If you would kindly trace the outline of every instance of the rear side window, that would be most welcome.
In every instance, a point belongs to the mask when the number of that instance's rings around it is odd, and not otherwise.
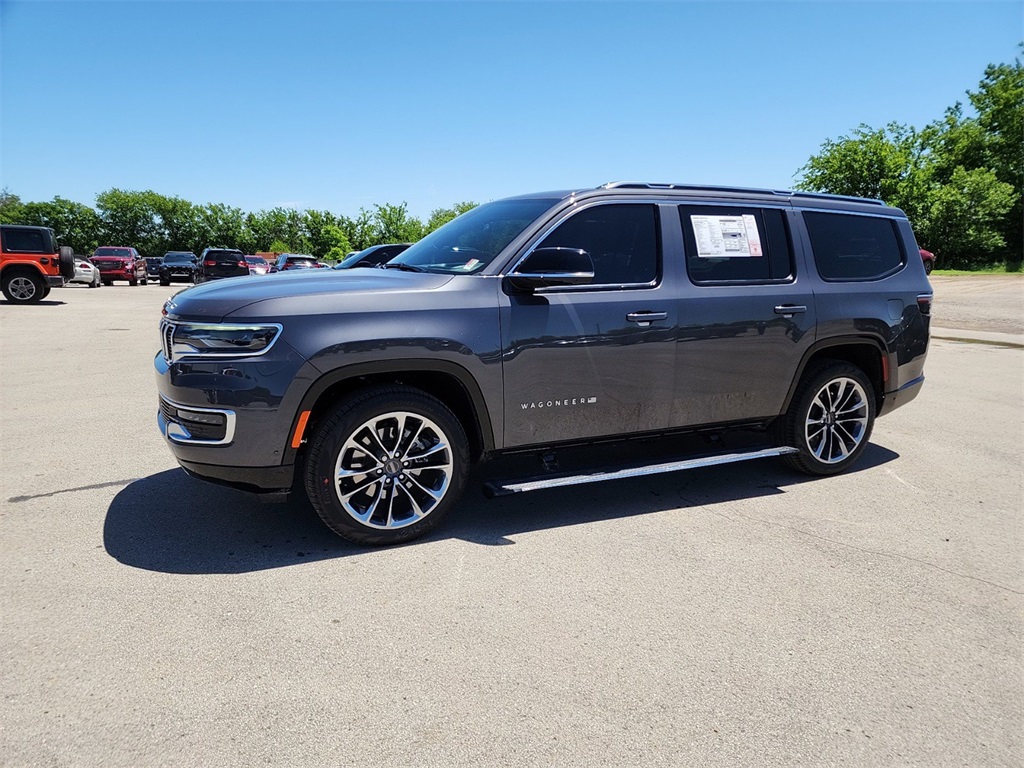
[[[42,232],[37,230],[10,229],[4,228],[2,232],[3,240],[3,251],[13,253],[50,253]]]
[[[756,283],[783,281],[793,278],[792,251],[782,209],[683,205],[680,209],[688,275],[694,284],[747,282]]]
[[[859,280],[879,278],[896,271],[903,264],[904,258],[895,223],[892,219],[881,217],[805,211],[804,216],[817,268],[821,277],[826,280]]]
[[[539,247],[566,247],[586,250],[593,260],[595,276],[592,285],[651,284],[658,276],[658,244],[656,210],[652,204],[611,204],[593,206],[577,213],[561,224],[541,243]]]

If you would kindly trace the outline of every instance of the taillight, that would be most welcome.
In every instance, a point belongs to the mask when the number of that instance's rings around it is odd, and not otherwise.
[[[917,296],[917,303],[919,310],[922,315],[930,315],[933,296],[933,294],[921,294]]]
[[[216,266],[217,262],[215,261],[204,261],[202,266],[206,266],[208,267],[212,266]]]

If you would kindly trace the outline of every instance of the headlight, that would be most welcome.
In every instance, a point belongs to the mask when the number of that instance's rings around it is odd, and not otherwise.
[[[170,364],[188,356],[196,358],[254,356],[261,355],[268,351],[281,333],[281,324],[210,324],[182,323],[164,320],[161,324],[161,338],[164,358]]]

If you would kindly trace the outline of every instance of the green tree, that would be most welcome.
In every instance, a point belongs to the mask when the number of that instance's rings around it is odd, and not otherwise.
[[[50,227],[57,235],[62,245],[69,245],[78,253],[86,254],[91,252],[99,245],[100,221],[95,211],[90,207],[57,196],[50,202],[32,202],[22,205],[18,223]]]
[[[945,116],[919,131],[896,123],[879,130],[864,125],[836,141],[828,140],[799,172],[798,189],[880,198],[907,211],[921,244],[938,254],[942,266],[967,267],[1005,262],[1008,269],[1019,270],[1024,256],[1024,88],[1024,72],[1018,59],[1013,65],[989,65],[977,92],[967,92],[977,116],[966,116],[960,103],[946,110]]]
[[[431,214],[425,226],[425,234],[432,232],[462,214],[476,207],[478,203],[470,202],[460,202],[449,208],[443,208],[435,209]]]
[[[0,192],[0,223],[17,223],[21,216],[23,211],[23,205],[19,196],[9,191],[5,186]]]
[[[372,229],[374,244],[396,243],[403,242],[414,242],[422,238],[424,231],[423,223],[418,219],[409,215],[406,202],[399,205],[386,204],[374,206],[373,222]]]

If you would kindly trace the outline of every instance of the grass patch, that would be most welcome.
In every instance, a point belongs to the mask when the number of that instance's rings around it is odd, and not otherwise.
[[[1018,272],[1008,272],[1005,266],[1001,265],[971,270],[947,269],[934,269],[931,276],[961,276],[984,275],[990,276],[995,275],[1012,276],[1020,276],[1024,273]]]

